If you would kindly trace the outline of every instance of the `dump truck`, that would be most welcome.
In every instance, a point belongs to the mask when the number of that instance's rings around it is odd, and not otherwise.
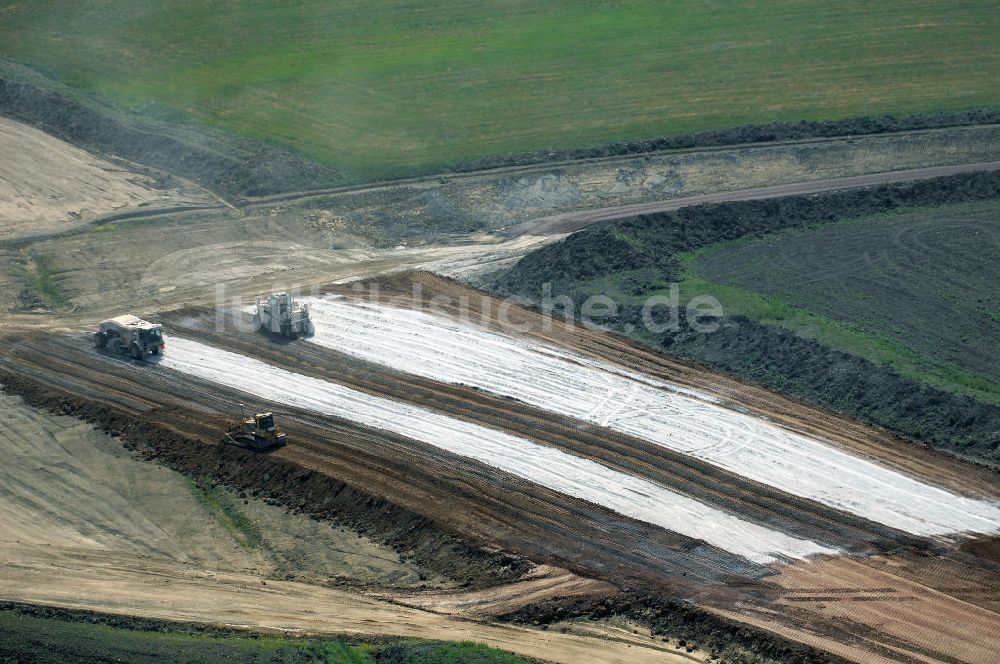
[[[100,322],[99,329],[94,335],[94,341],[95,347],[121,353],[128,353],[134,360],[141,360],[148,354],[157,355],[165,349],[165,344],[161,325],[148,322],[132,315],[123,315]]]
[[[310,319],[309,309],[308,305],[294,300],[291,295],[285,292],[271,293],[265,300],[258,296],[256,302],[255,322],[257,329],[261,329],[272,334],[279,334],[290,339],[296,339],[302,336],[308,336],[314,334],[314,326]]]
[[[287,444],[286,434],[277,430],[272,412],[265,412],[244,418],[239,422],[232,425],[224,432],[222,442],[254,451],[260,452],[282,447]]]

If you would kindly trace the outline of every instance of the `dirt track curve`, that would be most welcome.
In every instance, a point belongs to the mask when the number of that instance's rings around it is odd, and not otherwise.
[[[869,186],[967,173],[1000,169],[1000,161],[974,163],[881,172],[849,177],[829,178],[744,190],[726,191],[637,204],[588,209],[555,214],[518,223],[503,230],[501,235],[508,237],[560,235],[573,232],[595,222],[635,215],[667,211],[700,204],[763,199]],[[293,192],[256,199],[250,198],[233,203],[225,202],[213,205],[184,205],[118,212],[83,222],[68,224],[58,231],[43,230],[15,236],[8,239],[0,238],[0,246],[7,244],[17,245],[79,232],[89,227],[118,224],[143,219],[157,218],[163,220],[190,212],[265,207],[332,195],[347,195],[391,189],[403,185],[421,186],[438,182],[440,178],[413,178],[370,185],[347,186],[311,191]],[[503,173],[511,169],[497,169],[467,174],[449,176],[453,178],[481,177],[490,173]],[[527,167],[534,171],[542,166]],[[588,164],[594,160],[581,160]],[[770,143],[762,146],[773,147]]]

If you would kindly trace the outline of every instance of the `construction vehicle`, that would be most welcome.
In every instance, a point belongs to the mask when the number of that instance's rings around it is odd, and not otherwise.
[[[258,330],[262,329],[272,334],[279,334],[290,339],[296,339],[302,336],[308,336],[314,334],[314,326],[310,319],[309,309],[308,305],[295,301],[290,294],[283,292],[269,294],[265,302],[259,295],[256,302],[255,324]]]
[[[271,412],[257,413],[252,417],[244,417],[241,421],[230,426],[223,434],[223,442],[229,444],[259,452],[265,451],[282,447],[287,444],[286,434],[278,431]]]
[[[148,354],[158,355],[165,347],[162,329],[162,325],[148,322],[131,315],[123,315],[118,317],[109,319],[100,323],[98,332],[94,333],[94,345],[99,349],[106,349],[120,353],[128,353],[134,360],[141,360]]]

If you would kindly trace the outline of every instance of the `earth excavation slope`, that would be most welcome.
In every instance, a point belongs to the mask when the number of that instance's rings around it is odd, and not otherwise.
[[[838,417],[649,353],[617,338],[573,326],[555,331],[535,312],[511,306],[442,278],[415,273],[384,279],[378,294],[340,285],[312,301],[315,337],[281,344],[248,330],[248,315],[239,307],[223,312],[190,308],[163,316],[169,343],[163,359],[139,364],[95,350],[84,334],[20,337],[0,351],[0,380],[14,388],[41,385],[74,400],[125,413],[141,422],[212,444],[223,416],[247,402],[274,410],[293,442],[271,459],[347,484],[426,516],[443,529],[471,540],[628,588],[654,589],[858,661],[989,661],[1000,620],[1000,564],[966,551],[1000,533],[1000,494],[992,475]],[[194,441],[169,453],[197,456],[200,445]]]

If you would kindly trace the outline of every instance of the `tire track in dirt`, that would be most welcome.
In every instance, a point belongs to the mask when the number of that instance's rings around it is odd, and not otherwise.
[[[814,622],[827,621],[840,624],[855,634],[886,642],[917,660],[941,662],[990,662],[995,655],[997,634],[1000,629],[1000,614],[981,600],[1000,592],[1000,567],[991,564],[975,570],[967,566],[968,561],[953,557],[934,559],[931,565],[921,558],[905,556],[857,560],[843,558],[811,561],[786,567],[766,583],[776,591],[774,605],[744,605],[738,609],[764,623],[775,621],[765,616],[777,606],[782,610],[793,606],[792,612]],[[952,589],[940,584],[946,579],[956,580],[963,576],[965,585]]]
[[[317,333],[307,341],[425,379],[467,385],[574,419],[607,428],[694,457],[778,489],[918,535],[935,535],[966,531],[990,533],[1000,529],[1000,507],[984,501],[968,500],[843,452],[818,439],[800,435],[766,421],[720,406],[714,396],[695,390],[687,390],[564,350],[561,346],[537,344],[519,337],[484,331],[471,322],[404,308],[354,302],[334,295],[320,298],[306,298]]]
[[[900,531],[794,496],[697,459],[621,433],[585,423],[474,388],[423,379],[311,344],[275,343],[260,335],[236,333],[237,326],[227,322],[224,333],[214,333],[214,314],[204,311],[202,319],[189,310],[168,319],[178,332],[310,376],[345,385],[361,391],[415,403],[459,419],[481,424],[589,459],[628,474],[643,477],[766,526],[780,528],[791,533],[844,548],[860,550],[897,547],[916,540]]]
[[[563,347],[604,362],[611,362],[627,370],[714,395],[731,408],[756,415],[806,435],[826,440],[848,451],[961,495],[1000,502],[1000,468],[991,468],[978,461],[961,459],[923,444],[907,440],[834,412],[781,395],[690,363],[661,354],[623,337],[585,328],[573,322],[566,323],[558,317],[548,318],[538,310],[507,302],[499,317],[503,300],[450,279],[424,272],[382,276],[362,283],[327,287],[324,291],[369,301],[436,312],[474,321],[488,329]]]

